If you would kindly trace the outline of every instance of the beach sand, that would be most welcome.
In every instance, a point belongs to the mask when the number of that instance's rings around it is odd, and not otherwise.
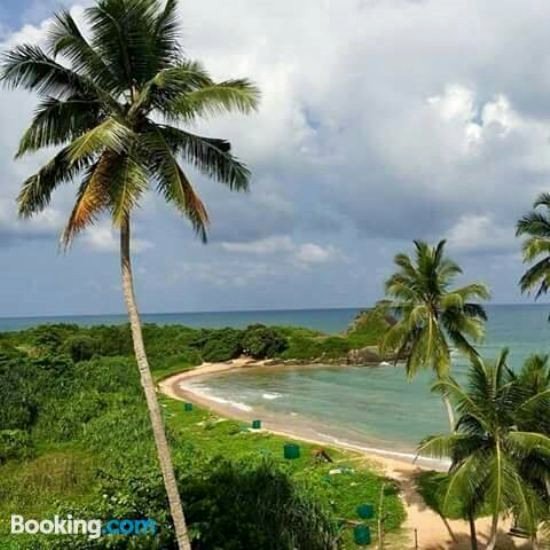
[[[468,522],[455,520],[444,521],[439,515],[425,505],[423,500],[416,490],[415,477],[424,469],[445,469],[441,462],[422,459],[415,462],[408,454],[367,447],[353,443],[336,440],[305,424],[289,423],[287,419],[262,412],[262,428],[276,435],[301,440],[327,447],[338,447],[358,453],[358,457],[388,477],[396,480],[399,484],[403,501],[407,511],[407,519],[403,526],[403,537],[397,546],[385,546],[399,550],[417,549],[428,550],[462,550],[471,549]],[[289,368],[284,366],[265,366],[265,362],[258,362],[246,357],[225,363],[205,363],[200,366],[166,378],[159,382],[158,387],[162,393],[174,399],[193,402],[221,416],[249,422],[258,415],[254,412],[205,394],[186,384],[190,380],[202,380],[219,373],[245,368],[257,367],[274,368]],[[509,520],[502,520],[498,549],[530,548],[528,544],[520,539],[513,539],[506,534],[510,526]],[[481,518],[476,521],[480,549],[484,548],[488,536],[490,525],[490,518]]]

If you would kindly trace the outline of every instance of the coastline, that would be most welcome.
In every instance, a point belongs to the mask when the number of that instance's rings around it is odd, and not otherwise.
[[[279,415],[263,410],[261,412],[248,410],[245,406],[214,397],[186,384],[188,380],[201,381],[217,374],[248,368],[267,368],[271,369],[290,368],[316,368],[315,364],[309,367],[270,360],[259,361],[245,357],[222,363],[205,363],[184,372],[166,377],[157,383],[161,392],[174,399],[192,402],[222,416],[246,422],[250,422],[261,414],[262,425],[264,430],[279,436],[304,441],[315,444],[340,448],[360,453],[382,463],[385,468],[407,467],[417,471],[425,469],[445,471],[449,465],[444,461],[423,457],[418,457],[412,453],[366,445],[359,440],[341,439],[322,432],[322,426],[317,426],[312,422],[307,424],[295,422],[291,425]]]
[[[340,440],[304,425],[290,425],[276,415],[262,411],[262,430],[278,436],[291,439],[354,452],[365,461],[365,465],[394,480],[400,485],[403,502],[408,513],[402,529],[411,542],[416,538],[420,549],[463,550],[470,548],[468,522],[459,520],[444,520],[439,514],[427,507],[416,488],[416,476],[424,470],[446,470],[445,464],[437,460],[422,458],[415,460],[414,455],[390,450],[369,447],[356,443]],[[158,390],[166,396],[176,400],[192,402],[223,417],[249,422],[256,417],[258,413],[203,393],[184,383],[191,380],[206,379],[217,374],[247,368],[290,368],[287,364],[270,361],[258,361],[244,357],[224,363],[204,363],[194,368],[161,379],[157,384]],[[476,522],[479,538],[487,540],[490,529],[490,518],[479,518]],[[503,533],[501,548],[519,548]],[[507,521],[502,523],[501,530],[506,531]]]
[[[220,363],[204,363],[196,367],[177,374],[171,375],[159,381],[158,386],[160,391],[173,399],[192,402],[222,416],[242,421],[250,422],[258,416],[258,412],[249,411],[246,407],[220,399],[200,391],[186,384],[185,381],[194,380],[205,380],[214,375],[246,368],[304,368],[303,366],[265,360],[258,361],[247,357],[242,357],[231,361]],[[398,465],[412,468],[416,470],[429,469],[446,470],[446,464],[441,461],[424,457],[417,457],[413,454],[394,450],[367,446],[360,443],[339,439],[327,434],[321,433],[313,426],[309,427],[303,424],[295,424],[291,426],[277,414],[270,413],[265,410],[261,412],[263,429],[271,433],[292,439],[301,440],[316,444],[341,448],[360,453],[378,461],[386,462],[393,467]],[[316,368],[312,366],[306,368]]]

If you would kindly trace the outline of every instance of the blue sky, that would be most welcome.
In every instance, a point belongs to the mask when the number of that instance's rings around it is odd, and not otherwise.
[[[395,252],[410,250],[412,239],[448,239],[448,251],[465,269],[466,279],[482,279],[491,286],[496,303],[529,301],[516,290],[522,266],[513,224],[550,180],[550,47],[546,36],[550,23],[550,4],[541,0],[514,1],[426,0],[256,1],[186,0],[181,7],[186,53],[203,61],[217,79],[248,76],[259,84],[263,94],[260,112],[250,117],[236,116],[204,121],[197,130],[232,140],[235,152],[248,163],[253,173],[251,193],[238,196],[190,171],[196,186],[207,202],[213,222],[208,246],[196,242],[188,225],[153,195],[147,196],[135,219],[135,257],[137,286],[142,309],[149,312],[310,307],[365,306],[379,298]],[[35,99],[23,93],[1,90],[0,115],[0,316],[123,312],[115,235],[107,220],[100,220],[66,255],[58,253],[57,240],[74,195],[72,186],[61,189],[46,212],[30,223],[16,219],[14,201],[20,183],[47,158],[44,154],[13,162],[17,139],[31,115]],[[0,9],[0,49],[25,41],[40,42],[47,31],[49,14],[61,1],[3,0]],[[79,20],[87,1],[65,2]]]

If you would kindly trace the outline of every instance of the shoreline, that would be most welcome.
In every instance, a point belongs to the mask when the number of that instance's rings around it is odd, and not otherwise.
[[[164,394],[176,400],[192,402],[224,417],[249,422],[258,417],[258,411],[247,410],[244,406],[214,397],[184,384],[185,381],[206,379],[217,374],[248,368],[311,368],[302,366],[267,360],[258,361],[251,358],[244,357],[221,363],[204,363],[196,367],[180,373],[168,376],[157,383],[159,390]],[[320,445],[330,446],[357,452],[376,462],[381,462],[384,467],[404,467],[419,471],[431,469],[445,471],[448,465],[442,461],[425,457],[418,457],[413,453],[391,449],[372,447],[361,442],[342,439],[318,431],[322,426],[295,424],[290,428],[287,421],[283,420],[280,415],[261,410],[263,430],[280,436]]]
[[[365,459],[365,465],[372,467],[375,471],[396,481],[400,487],[402,499],[407,515],[402,527],[402,533],[407,536],[411,544],[416,538],[419,549],[434,550],[466,550],[471,548],[469,540],[469,523],[461,520],[445,520],[438,514],[427,506],[416,488],[416,476],[423,471],[439,469],[441,471],[446,469],[440,460],[421,458],[414,461],[414,455],[397,451],[374,448],[338,439],[305,426],[294,426],[290,430],[287,422],[281,422],[281,418],[274,414],[262,412],[262,431],[290,439],[354,452]],[[287,364],[269,361],[258,361],[245,357],[223,363],[206,363],[182,372],[165,377],[157,382],[158,391],[175,400],[192,402],[223,417],[249,422],[257,416],[257,412],[237,407],[233,404],[205,394],[184,384],[185,381],[207,378],[217,374],[247,368],[290,368]],[[490,518],[480,518],[475,521],[479,539],[482,543],[487,540],[490,529]],[[501,548],[520,548],[504,534],[509,521],[501,523]]]

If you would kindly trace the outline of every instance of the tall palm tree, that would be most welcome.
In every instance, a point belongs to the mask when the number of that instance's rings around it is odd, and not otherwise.
[[[455,289],[451,285],[462,270],[457,264],[445,256],[445,241],[441,240],[435,247],[420,241],[415,241],[415,258],[402,253],[395,256],[394,262],[398,269],[385,283],[386,299],[380,304],[394,313],[398,321],[387,333],[382,344],[383,350],[395,350],[397,359],[406,356],[406,369],[408,377],[414,377],[421,367],[432,368],[439,380],[449,375],[451,364],[451,354],[450,343],[470,356],[478,354],[470,341],[478,341],[483,337],[486,314],[482,306],[472,300],[489,298],[489,292],[485,285],[476,282]],[[443,399],[446,406],[451,430],[455,429],[452,404],[444,393]]]
[[[533,210],[518,221],[516,228],[516,236],[527,236],[522,246],[523,258],[524,263],[534,263],[524,274],[520,280],[520,287],[522,292],[529,292],[536,289],[535,299],[548,292],[550,285],[550,193],[543,193],[538,196],[533,205]]]
[[[208,221],[207,211],[180,162],[184,161],[233,190],[247,190],[250,174],[246,167],[234,157],[227,141],[195,134],[184,128],[202,116],[236,110],[247,114],[258,106],[259,92],[247,79],[214,82],[200,63],[185,58],[180,47],[176,0],[100,0],[84,13],[88,31],[84,34],[68,12],[59,13],[50,29],[46,49],[28,44],[18,46],[3,56],[2,79],[7,86],[23,88],[37,94],[41,99],[31,124],[22,137],[17,157],[54,146],[59,150],[39,171],[24,182],[18,200],[21,217],[30,217],[48,207],[53,192],[60,184],[80,178],[76,200],[62,237],[63,245],[68,246],[79,232],[95,222],[100,214],[107,213],[120,233],[120,248],[123,291],[130,322],[136,358],[144,391],[179,548],[188,549],[190,545],[167,440],[144,345],[140,320],[134,292],[130,248],[131,214],[151,185],[189,221],[199,236],[205,241]]]
[[[528,397],[521,389],[516,376],[506,365],[508,351],[504,350],[493,365],[473,356],[466,387],[450,378],[436,382],[437,389],[450,395],[455,401],[459,415],[456,432],[450,435],[430,436],[419,445],[418,454],[439,457],[449,457],[452,461],[445,499],[446,503],[453,497],[457,498],[474,512],[487,505],[492,513],[491,533],[487,549],[495,549],[500,514],[511,511],[521,524],[535,538],[538,524],[544,515],[543,500],[531,480],[525,476],[528,462],[532,466],[547,462],[550,455],[550,437],[546,434],[532,431],[521,426],[520,421],[531,406],[547,396],[547,390],[531,392]],[[475,547],[475,526],[472,520],[472,547]]]

